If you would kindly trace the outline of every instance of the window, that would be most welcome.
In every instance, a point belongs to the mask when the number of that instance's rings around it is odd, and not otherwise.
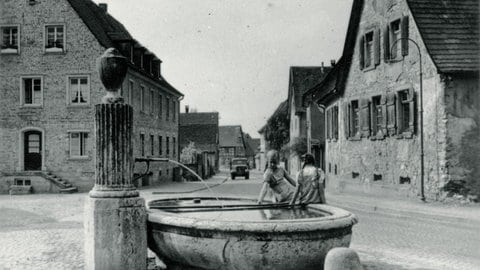
[[[12,53],[16,54],[19,53],[19,27],[17,26],[1,26],[2,39],[0,52],[5,54]]]
[[[173,100],[172,103],[172,108],[173,106],[172,111],[172,119],[174,123],[176,119],[176,101]]]
[[[141,111],[145,112],[145,87],[143,86],[141,86],[140,93],[140,99],[141,107]]]
[[[14,178],[14,185],[19,186],[31,186],[31,181],[30,179]]]
[[[166,120],[169,120],[170,110],[170,99],[168,96],[166,99]]]
[[[331,107],[326,110],[327,120],[326,127],[327,139],[338,139],[338,105],[337,107],[336,105]]]
[[[68,96],[69,104],[74,105],[84,105],[89,103],[89,92],[90,87],[89,84],[89,80],[87,76],[80,76],[76,77],[72,76],[73,77],[68,77]]]
[[[232,147],[230,148],[228,148],[228,155],[233,157],[234,155],[234,148]]]
[[[64,52],[65,50],[65,30],[64,32],[65,27],[62,25],[49,25],[45,27],[45,51],[48,52]]]
[[[140,144],[141,156],[145,156],[145,136],[144,134],[140,134]]]
[[[372,65],[373,51],[373,31],[366,34],[365,35],[365,48],[364,46],[365,54],[365,60],[364,67],[366,68],[371,66]]]
[[[398,134],[402,134],[404,138],[405,137],[410,137],[414,133],[415,119],[415,113],[414,98],[415,94],[413,89],[402,90],[397,93],[398,98],[397,105],[397,116]]]
[[[379,29],[375,27],[375,29],[368,31],[360,38],[359,47],[359,55],[360,61],[359,65],[361,69],[371,70],[376,66],[380,64],[380,38]]]
[[[352,123],[351,130],[351,135],[352,137],[357,135],[359,133],[360,127],[359,115],[360,111],[359,110],[358,102],[359,101],[355,100],[351,102],[351,115],[352,117],[350,122]]]
[[[151,149],[150,148],[151,152],[151,156],[154,156],[154,135],[150,135],[150,143],[151,143],[150,147]]]
[[[168,156],[170,153],[170,138],[168,137],[166,137],[166,155]]]
[[[87,132],[71,132],[69,133],[70,141],[70,157],[85,157],[87,156],[86,149],[88,134]]]
[[[154,112],[154,100],[155,102],[154,97],[154,92],[151,88],[150,91],[149,109],[150,113],[153,114]]]
[[[160,136],[158,138],[159,145],[159,149],[158,147],[159,151],[159,156],[163,155],[163,146],[162,148],[163,144],[162,146],[163,142],[163,138],[164,137]]]
[[[163,107],[163,99],[162,95],[159,94],[159,106],[158,110],[159,108],[158,114],[159,112],[159,118],[162,119]]]
[[[372,135],[378,137],[383,137],[383,133],[385,125],[385,111],[384,113],[385,98],[381,96],[373,96],[372,99],[371,125],[372,129]]]
[[[174,136],[172,139],[172,153],[175,158],[176,152],[176,139]]]
[[[129,104],[133,106],[133,98],[132,98],[134,91],[134,81],[130,80],[129,79],[129,83],[128,92],[125,98],[126,98]]]
[[[399,60],[403,56],[408,55],[408,48],[409,42],[407,39],[409,36],[409,20],[408,16],[403,16],[405,17],[395,19],[388,24],[387,25],[384,30],[384,54],[386,62],[393,60]]]
[[[43,100],[42,79],[39,77],[35,77],[31,78],[22,78],[22,91],[21,95],[22,99],[22,105],[27,105],[40,106],[43,104]]]

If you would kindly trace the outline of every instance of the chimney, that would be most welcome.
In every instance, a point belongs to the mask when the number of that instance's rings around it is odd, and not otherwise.
[[[108,7],[106,3],[99,3],[98,5],[100,8],[101,9],[105,12],[107,12]]]
[[[187,105],[185,105],[185,113],[189,113],[189,106]]]
[[[332,67],[335,66],[336,62],[336,60],[334,59],[331,60],[331,65]]]
[[[321,65],[321,73],[324,73],[324,63],[322,60]]]

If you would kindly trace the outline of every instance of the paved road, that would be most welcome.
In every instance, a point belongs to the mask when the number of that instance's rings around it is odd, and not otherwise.
[[[381,211],[369,206],[344,202],[351,201],[347,195],[338,196],[327,193],[327,199],[331,205],[340,205],[358,216],[360,221],[354,228],[352,247],[357,250],[366,269],[397,269],[401,270],[420,269],[446,269],[450,270],[463,269],[480,269],[480,220],[476,219],[449,218],[444,215],[395,212]],[[0,270],[9,269],[83,269],[83,207],[86,194],[43,194],[11,197],[7,195],[0,196]],[[251,180],[238,179],[234,181],[230,180],[211,189],[219,195],[235,195],[256,197],[261,185],[261,173],[254,173]],[[189,183],[185,184],[169,184],[154,190],[166,192],[183,192],[201,189],[202,185],[198,183]],[[161,197],[162,195],[152,194],[153,189],[140,192],[148,199]],[[190,194],[195,195],[207,195],[211,193],[207,190],[201,190]],[[221,183],[221,177],[214,181],[209,181],[210,184]]]

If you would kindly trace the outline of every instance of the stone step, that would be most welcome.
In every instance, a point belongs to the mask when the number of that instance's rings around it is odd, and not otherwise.
[[[60,189],[60,193],[69,194],[78,192],[78,188],[76,187],[70,187],[66,188]]]

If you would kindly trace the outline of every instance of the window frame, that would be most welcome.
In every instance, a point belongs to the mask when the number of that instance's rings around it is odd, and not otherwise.
[[[68,141],[69,153],[69,158],[70,160],[81,159],[89,159],[88,150],[87,148],[88,144],[89,133],[91,133],[87,130],[67,130],[69,142]],[[74,134],[78,134],[79,136],[79,155],[73,155],[72,152],[72,135]],[[83,142],[83,152],[82,149],[82,140]],[[83,136],[87,135],[87,137]]]
[[[158,97],[159,101],[158,99],[159,104],[158,115],[160,120],[162,119],[163,113],[163,96],[160,92],[159,94],[159,99]]]
[[[168,121],[170,117],[170,98],[168,95],[166,98],[166,121]]]
[[[375,37],[375,32],[373,28],[364,32],[363,36],[364,38],[364,43],[363,47],[364,53],[364,64],[363,66],[364,70],[370,70],[374,68],[375,67],[374,60],[374,51],[375,47],[374,43]],[[371,50],[370,61],[370,65],[366,66],[367,52],[368,52],[367,47],[368,42],[367,41],[367,35],[369,35],[370,33],[372,38],[371,43]]]
[[[24,76],[20,76],[20,106],[25,107],[36,107],[40,108],[43,107],[44,103],[44,83],[43,76],[41,75],[26,75]],[[40,103],[38,104],[33,103],[31,104],[25,103],[25,80],[27,79],[40,79]],[[33,89],[32,87],[32,91],[34,91]]]
[[[150,146],[151,147],[150,152],[151,156],[154,156],[155,155],[154,138],[155,138],[153,134],[150,134],[150,141],[151,139]]]
[[[402,37],[402,32],[401,17],[397,17],[389,21],[388,25],[389,29],[388,33],[389,43],[390,48],[389,49],[389,60],[392,61],[397,61],[402,59],[401,42],[401,41],[395,43],[396,48],[395,53],[396,53],[396,57],[392,57],[392,51],[393,51],[391,47],[394,41]],[[393,28],[393,24],[398,22],[398,38],[394,40],[393,37],[394,33]]]
[[[172,156],[175,157],[176,155],[176,137],[172,137]]]
[[[67,106],[72,107],[81,107],[90,106],[91,89],[90,76],[89,74],[79,74],[77,75],[67,75],[67,85],[66,90],[67,88],[66,98]],[[86,77],[87,81],[87,93],[86,97],[87,101],[86,103],[73,103],[72,101],[71,90],[70,86],[71,86],[70,80],[73,79],[81,79]]]
[[[163,154],[163,135],[158,135],[159,144],[159,148],[158,150],[159,156],[162,156]]]
[[[140,133],[140,155],[143,157],[145,157],[145,135],[144,133]]]
[[[3,29],[6,28],[12,28],[10,29],[16,28],[17,30],[17,47],[15,52],[11,51],[7,51],[8,49],[9,48],[3,49],[0,48],[0,54],[10,55],[8,54],[15,55],[19,55],[21,46],[20,47],[21,33],[20,25],[18,24],[6,24],[4,25],[0,25],[1,42],[0,45],[1,46],[3,46],[3,41],[4,43],[3,36]],[[12,38],[10,35],[10,39]]]
[[[140,111],[142,112],[146,112],[145,95],[146,87],[142,84],[140,84]]]
[[[166,156],[168,157],[170,154],[170,137],[168,136],[166,136]]]
[[[44,33],[43,40],[44,42],[43,47],[44,53],[49,54],[61,54],[66,53],[66,28],[66,24],[64,23],[48,23],[50,24],[45,24],[43,28],[43,35]],[[55,50],[51,50],[51,48],[47,48],[48,40],[48,33],[47,28],[49,27],[62,27],[63,29],[63,47],[61,51]],[[55,30],[55,37],[57,34],[57,30]],[[56,48],[58,47],[53,47]]]
[[[349,132],[350,136],[350,139],[358,139],[358,141],[361,137],[360,132],[361,127],[360,122],[360,108],[359,99],[354,99],[356,100],[350,100],[350,120],[349,118],[350,124],[350,128]],[[354,106],[352,105],[356,104],[356,112]],[[355,126],[355,119],[357,124]]]
[[[397,102],[397,115],[396,119],[397,129],[397,136],[400,138],[404,138],[411,139],[415,133],[417,122],[416,115],[417,111],[417,107],[415,99],[415,92],[413,88],[409,87],[404,87],[396,90]],[[405,109],[407,109],[408,118],[408,122],[405,124]],[[406,99],[404,101],[400,96],[404,94],[406,95]]]
[[[154,111],[155,105],[154,106],[155,98],[155,94],[153,89],[152,88],[148,89],[150,90],[149,92],[150,98],[149,105],[150,109],[149,107],[149,113],[152,115],[154,115]]]

